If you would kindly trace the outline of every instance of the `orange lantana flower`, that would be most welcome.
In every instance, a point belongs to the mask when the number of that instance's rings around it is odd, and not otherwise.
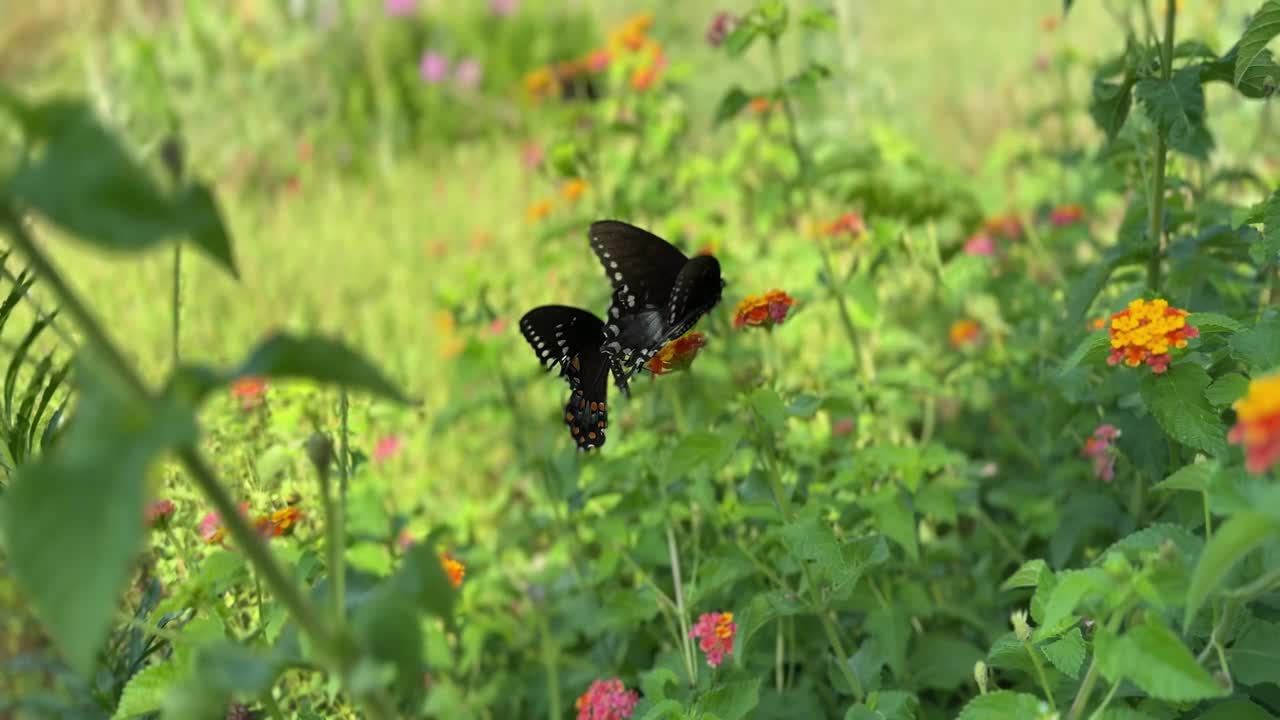
[[[1250,473],[1261,474],[1280,463],[1280,371],[1251,381],[1245,397],[1235,402],[1233,407],[1237,415],[1237,421],[1228,434],[1228,442],[1244,446],[1246,457],[1246,468]]]
[[[587,183],[583,180],[578,178],[574,178],[565,182],[562,186],[560,191],[563,198],[570,202],[576,201],[587,191],[588,187]]]
[[[950,343],[954,347],[959,348],[973,343],[979,340],[981,335],[981,325],[975,320],[966,318],[955,321],[951,326],[949,332]]]
[[[756,326],[768,328],[784,322],[795,300],[782,290],[775,289],[759,296],[749,296],[741,301],[737,306],[733,322],[735,328],[741,328],[745,326]]]
[[[450,584],[455,588],[460,587],[465,576],[466,568],[463,564],[455,559],[447,552],[440,554],[440,559],[443,567],[449,578]]]
[[[706,336],[699,332],[691,332],[668,343],[656,354],[649,360],[646,366],[654,375],[662,375],[688,368],[701,348],[706,345]]]
[[[1110,333],[1112,351],[1108,359],[1108,364],[1115,365],[1122,361],[1131,368],[1145,363],[1157,374],[1165,373],[1171,360],[1170,349],[1187,347],[1188,340],[1199,336],[1198,328],[1187,324],[1186,319],[1189,313],[1185,310],[1170,307],[1166,300],[1156,299],[1149,302],[1139,298],[1131,302],[1126,309],[1111,316]]]
[[[526,216],[530,222],[537,222],[549,216],[552,210],[552,204],[550,200],[541,200],[530,205],[526,210]]]

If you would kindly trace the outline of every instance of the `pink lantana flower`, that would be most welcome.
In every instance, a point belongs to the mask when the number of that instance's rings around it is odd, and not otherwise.
[[[737,626],[733,621],[733,612],[712,612],[701,615],[697,623],[690,632],[690,637],[699,639],[699,646],[705,656],[709,666],[715,668],[721,664],[725,656],[732,653]]]

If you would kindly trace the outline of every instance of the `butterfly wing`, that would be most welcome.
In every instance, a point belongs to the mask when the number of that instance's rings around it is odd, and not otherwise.
[[[613,300],[609,312],[609,319],[616,319],[622,312],[664,307],[680,271],[688,260],[683,253],[665,240],[638,227],[616,220],[603,220],[592,223],[589,233],[591,247],[604,269],[613,289]]]
[[[689,260],[678,274],[666,307],[666,325],[662,343],[670,342],[688,332],[699,319],[719,303],[725,283],[721,275],[719,262],[714,256],[700,255]]]
[[[565,422],[580,449],[587,450],[603,445],[607,423],[606,399],[609,364],[601,350],[604,323],[589,311],[567,306],[549,305],[535,308],[526,313],[520,321],[521,331],[547,370],[559,367],[561,376],[566,378],[572,393],[565,409]]]

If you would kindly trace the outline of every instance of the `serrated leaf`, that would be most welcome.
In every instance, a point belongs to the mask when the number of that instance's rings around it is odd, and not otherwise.
[[[1225,429],[1217,413],[1209,403],[1204,393],[1212,380],[1202,367],[1189,363],[1182,363],[1171,367],[1164,374],[1144,373],[1139,386],[1141,396],[1147,408],[1166,433],[1180,443],[1215,456],[1226,452]]]
[[[239,644],[224,641],[198,649],[195,658],[194,676],[205,687],[228,693],[240,693],[247,696],[256,696],[270,689],[282,667],[278,659],[265,656]]]
[[[1167,138],[1170,147],[1198,159],[1206,159],[1214,143],[1204,123],[1205,105],[1199,66],[1189,66],[1178,70],[1169,81],[1162,78],[1148,78],[1138,81],[1135,86],[1135,94],[1156,126]]]
[[[1280,624],[1259,621],[1248,626],[1248,630],[1237,639],[1228,652],[1228,660],[1234,681],[1246,685],[1256,685],[1264,683],[1280,683]]]
[[[125,720],[159,711],[163,705],[166,694],[179,680],[181,673],[176,664],[171,661],[146,667],[132,676],[124,689],[111,720]]]
[[[667,463],[667,474],[672,476],[689,474],[702,469],[716,470],[723,466],[731,456],[741,438],[740,430],[734,426],[713,432],[701,430],[690,432],[680,439],[669,455]]]
[[[739,86],[734,85],[723,95],[716,109],[713,120],[713,125],[719,125],[733,118],[750,103],[752,97]]]
[[[1077,678],[1086,654],[1086,644],[1079,628],[1073,628],[1056,640],[1041,646],[1041,650],[1053,665],[1057,669],[1073,679]]]
[[[903,493],[893,484],[886,484],[875,492],[859,497],[858,504],[870,511],[875,519],[877,528],[904,549],[912,561],[920,559],[915,515],[908,505]]]
[[[1214,705],[1203,713],[1197,716],[1194,720],[1275,720],[1274,716],[1261,707],[1250,700],[1243,698],[1238,698],[1225,701]],[[1232,669],[1234,675],[1235,669],[1233,664]]]
[[[666,700],[666,686],[679,684],[679,678],[671,669],[659,667],[643,674],[641,678],[641,688],[644,694],[645,698],[656,701]]]
[[[749,398],[750,405],[758,417],[765,421],[773,432],[779,432],[785,428],[787,417],[786,408],[777,392],[769,388],[761,387],[753,391]]]
[[[1248,70],[1264,51],[1267,45],[1280,31],[1280,0],[1267,0],[1252,17],[1239,43],[1234,73],[1233,83],[1239,86]]]
[[[1244,330],[1232,336],[1229,342],[1232,355],[1247,366],[1253,374],[1263,374],[1280,366],[1280,314],[1258,323],[1255,327]]]
[[[1128,79],[1120,83],[1109,82],[1098,76],[1093,82],[1089,106],[1089,112],[1097,127],[1104,132],[1109,140],[1114,140],[1127,120],[1132,104],[1133,81]]]
[[[1000,586],[1000,590],[1005,591],[1018,588],[1038,586],[1042,573],[1051,572],[1048,568],[1047,563],[1042,559],[1037,558],[1025,562],[1008,578]]]
[[[745,53],[760,35],[761,31],[759,24],[748,18],[741,22],[726,36],[723,45],[730,57],[736,57]]]
[[[975,663],[985,657],[985,653],[968,640],[943,632],[934,631],[918,638],[911,656],[910,666],[913,677],[918,678],[922,686],[942,690],[954,690],[966,682],[972,682]]]
[[[423,650],[424,645],[418,610],[412,597],[387,583],[373,590],[355,610],[351,624],[352,634],[369,659],[393,668],[393,675],[398,693],[403,700],[411,700],[422,695]],[[423,547],[415,545],[410,551]]]
[[[1186,702],[1225,696],[1227,691],[1215,683],[1213,677],[1202,667],[1179,637],[1153,617],[1149,616],[1146,623],[1130,629],[1120,637],[1100,629],[1095,642],[1096,659],[1100,673],[1112,682],[1128,679],[1154,698],[1174,702]]]
[[[425,544],[419,543],[411,546],[406,552],[399,567],[389,582],[396,592],[409,600],[415,609],[439,617],[447,622],[451,619],[456,593],[436,552]]]
[[[1277,191],[1267,199],[1263,208],[1263,230],[1258,240],[1251,244],[1249,251],[1251,257],[1257,264],[1265,266],[1280,263],[1280,191]]]
[[[1229,373],[1214,380],[1205,392],[1206,399],[1213,405],[1220,408],[1232,405],[1237,400],[1245,396],[1249,383],[1249,379],[1238,373]]]
[[[1034,632],[1037,640],[1051,636],[1062,623],[1071,617],[1074,610],[1084,598],[1091,594],[1102,592],[1108,585],[1105,573],[1096,567],[1082,570],[1068,571],[1059,574],[1058,583],[1046,603],[1044,623]]]
[[[1084,362],[1094,362],[1104,359],[1110,351],[1110,341],[1109,332],[1105,329],[1091,333],[1083,339],[1069,355],[1062,362],[1058,371],[1059,375],[1064,375]]]
[[[1203,462],[1184,466],[1164,480],[1152,487],[1152,491],[1165,491],[1182,490],[1196,492],[1206,492],[1217,470],[1216,464],[1209,462]]]
[[[1216,530],[1205,546],[1193,572],[1187,593],[1184,620],[1184,627],[1189,627],[1196,613],[1213,592],[1217,590],[1220,584],[1235,564],[1251,551],[1280,532],[1280,523],[1263,515],[1252,512],[1241,512],[1232,516]]]
[[[281,379],[305,379],[363,390],[394,401],[409,404],[413,402],[405,395],[371,363],[361,355],[338,340],[317,336],[297,336],[286,333],[275,333],[255,348],[237,371],[232,374],[232,379],[244,377],[263,377]]]
[[[1039,717],[1043,701],[1033,695],[1005,690],[1000,690],[975,697],[961,711],[955,720],[1024,720]]]
[[[1186,323],[1197,328],[1201,335],[1211,334],[1234,333],[1244,328],[1240,322],[1228,316],[1216,313],[1191,313],[1186,319]]]
[[[866,626],[870,635],[877,640],[884,655],[886,664],[897,677],[901,677],[906,668],[907,650],[911,635],[910,615],[901,604],[895,604],[885,608],[877,608],[868,614]]]
[[[710,713],[723,720],[739,720],[749,716],[759,703],[760,677],[751,680],[724,684],[700,696],[695,706],[695,712]]]
[[[75,416],[55,450],[20,468],[1,508],[11,571],[72,669],[87,675],[110,627],[143,537],[142,511],[146,473],[160,454],[169,449],[190,445],[198,439],[193,411],[162,399],[144,401],[136,399],[92,365],[81,364],[76,378],[82,395]]]

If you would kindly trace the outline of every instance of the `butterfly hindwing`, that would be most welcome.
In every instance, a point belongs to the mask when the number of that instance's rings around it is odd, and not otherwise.
[[[535,308],[524,315],[520,322],[521,331],[547,370],[559,367],[561,376],[566,378],[571,394],[565,408],[565,422],[579,449],[588,450],[603,445],[607,423],[607,382],[610,364],[600,349],[605,324],[589,311],[567,306],[549,305]]]

